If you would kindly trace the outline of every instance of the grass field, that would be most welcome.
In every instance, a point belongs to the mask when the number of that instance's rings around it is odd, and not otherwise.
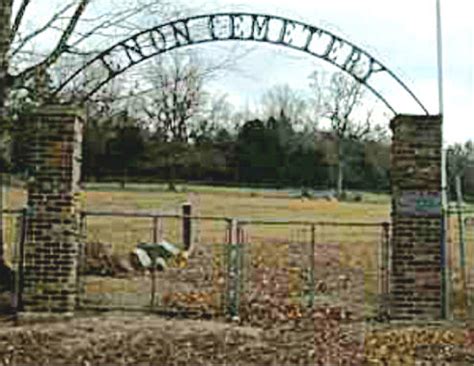
[[[390,205],[388,195],[364,194],[362,202],[339,202],[335,200],[311,200],[297,198],[295,192],[195,186],[179,187],[181,192],[168,192],[165,186],[155,185],[129,185],[126,190],[120,190],[117,185],[109,184],[101,185],[93,184],[87,186],[82,198],[82,209],[88,211],[134,212],[152,211],[179,214],[182,202],[190,201],[193,205],[193,216],[222,216],[238,219],[307,221],[316,222],[359,222],[380,223],[389,220]],[[355,227],[321,226],[317,225],[314,239],[316,244],[335,245],[339,253],[337,259],[341,266],[365,270],[368,293],[373,295],[377,290],[377,270],[381,239],[381,227]],[[251,261],[250,265],[285,266],[293,255],[293,262],[305,261],[309,264],[309,253],[292,253],[288,251],[301,251],[298,247],[306,244],[305,250],[309,250],[311,231],[308,225],[276,224],[250,224],[245,226],[245,236]],[[140,242],[150,242],[153,236],[152,220],[148,218],[96,217],[88,217],[86,231],[88,242],[98,241],[112,244],[115,253],[125,256]],[[223,244],[226,240],[227,223],[223,221],[200,220],[193,222],[197,245],[210,245]],[[162,234],[165,239],[173,243],[182,244],[181,219],[162,219]],[[25,193],[18,190],[11,190],[8,195],[7,204],[9,208],[21,208],[25,202]],[[296,244],[290,250],[289,243]]]
[[[180,205],[186,201],[192,201],[194,210],[193,215],[208,216],[222,216],[239,219],[324,221],[347,222],[378,222],[389,221],[390,205],[388,195],[365,194],[362,202],[343,202],[320,200],[304,200],[288,197],[288,193],[281,191],[247,190],[231,188],[193,186],[186,186],[187,192],[174,193],[166,191],[164,186],[138,185],[131,185],[125,190],[119,190],[113,185],[94,185],[88,185],[82,200],[82,209],[88,211],[158,211],[179,214]],[[150,240],[152,235],[151,219],[142,219],[95,217],[88,220],[88,234],[91,238],[112,243],[119,252],[129,251],[129,243]],[[255,236],[264,235],[271,237],[285,239],[305,234],[294,228],[292,233],[281,224],[251,230]],[[222,223],[205,221],[199,224],[199,235],[201,240],[224,240]],[[21,208],[27,200],[23,191],[11,190],[7,197],[7,208]],[[165,233],[172,237],[167,238],[172,241],[179,241],[180,221],[169,218],[163,225]],[[339,238],[351,241],[356,237],[365,234],[363,230],[352,232],[352,228],[339,229]],[[321,231],[317,233],[320,239],[328,239],[332,234],[328,228],[326,233]]]
[[[278,220],[295,220],[319,222],[363,222],[378,223],[390,221],[390,195],[364,193],[362,202],[345,202],[301,199],[296,197],[297,192],[292,191],[199,186],[179,186],[179,192],[169,192],[164,185],[129,184],[124,191],[116,184],[87,184],[82,199],[82,209],[88,211],[107,211],[120,212],[153,211],[180,214],[180,205],[186,201],[192,201],[195,216],[222,216],[239,219]],[[363,269],[366,274],[366,280],[369,294],[373,294],[378,290],[377,268],[380,264],[380,256],[381,231],[379,227],[354,227],[316,226],[316,244],[330,244],[339,246],[339,260],[342,267]],[[135,218],[89,217],[87,221],[87,241],[99,241],[112,244],[115,252],[121,255],[127,255],[138,242],[151,241],[153,232],[151,219]],[[272,262],[272,256],[282,258],[286,256],[289,242],[306,243],[310,241],[310,227],[300,225],[251,225],[245,227],[246,241],[252,244],[252,255],[256,260]],[[227,223],[220,221],[197,221],[192,224],[196,230],[195,237],[198,244],[221,244],[225,242]],[[182,244],[181,223],[180,219],[162,219],[162,237],[173,243]],[[449,259],[454,270],[459,260],[457,241],[456,218],[451,219],[450,241],[452,245]],[[23,191],[12,189],[7,194],[7,207],[13,209],[23,207],[27,198]],[[7,218],[7,242],[12,242],[14,238],[14,219]],[[469,268],[473,265],[472,261],[474,245],[467,245]],[[472,242],[474,230],[466,232],[468,244]]]

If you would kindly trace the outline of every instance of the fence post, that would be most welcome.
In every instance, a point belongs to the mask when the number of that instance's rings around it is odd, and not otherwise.
[[[191,219],[192,211],[192,207],[191,203],[187,202],[182,204],[182,213],[183,219],[182,226],[182,230],[184,249],[186,250],[190,250],[192,245],[192,226]]]
[[[150,267],[151,285],[151,291],[150,304],[150,308],[153,309],[155,305],[156,285],[156,268],[155,264],[157,263],[153,263],[151,269]]]
[[[239,227],[237,219],[232,219],[228,229],[229,233],[228,235],[229,241],[227,245],[227,284],[226,288],[227,296],[226,295],[227,303],[227,312],[232,319],[238,318],[239,314],[240,290],[240,281],[241,259],[241,250],[239,242]]]
[[[24,273],[25,248],[25,244],[27,239],[28,226],[29,218],[29,212],[28,208],[24,208],[22,211],[20,229],[19,251],[18,266],[18,276],[16,293],[16,307],[17,311],[23,311],[24,308],[23,303]]]
[[[316,231],[315,226],[313,223],[311,226],[311,256],[310,271],[311,269],[310,278],[310,292],[309,305],[311,308],[314,306],[315,298],[315,259]]]
[[[156,217],[153,217],[153,243],[158,243],[158,239],[159,235],[158,230],[158,217],[154,216]]]
[[[389,294],[390,268],[389,261],[390,263],[390,235],[389,233],[390,227],[389,223],[382,223],[382,230],[381,251],[379,259],[380,260],[379,287],[381,298],[380,311],[379,315],[383,315],[388,316],[389,306],[388,307],[389,302],[388,298]]]
[[[458,174],[456,177],[456,187],[457,207],[457,211],[459,231],[459,238],[460,264],[462,292],[462,307],[469,307],[469,302],[467,294],[467,284],[466,265],[465,254],[466,256],[465,243],[465,234],[463,217],[463,213],[462,211],[463,207],[463,203],[461,183],[461,178]]]
[[[78,249],[79,247],[77,278],[77,286],[78,294],[76,300],[76,307],[81,309],[83,297],[85,294],[85,280],[84,278],[86,270],[86,263],[87,259],[86,255],[87,237],[87,215],[85,211],[81,211],[80,215],[79,232],[79,242]]]

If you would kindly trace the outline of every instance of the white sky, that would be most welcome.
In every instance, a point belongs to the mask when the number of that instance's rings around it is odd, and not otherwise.
[[[222,0],[182,0],[186,7],[191,6],[193,15],[221,11],[251,11],[277,15],[306,22],[330,31],[352,42],[367,51],[397,74],[416,94],[432,114],[438,114],[437,66],[436,51],[436,0]],[[474,139],[474,50],[473,43],[474,23],[471,18],[474,13],[474,0],[442,0],[444,55],[444,78],[445,142],[450,143]],[[304,90],[308,85],[308,75],[317,67],[325,67],[325,63],[313,57],[280,47],[260,44],[254,45],[255,51],[238,62],[237,69],[215,80],[212,85],[213,92],[228,93],[230,102],[241,107],[256,105],[264,91],[275,84],[286,83],[296,89]],[[231,49],[218,43],[202,46],[204,55],[212,53],[220,55],[222,49]],[[35,5],[40,6],[35,10],[36,15],[48,17],[48,0],[38,0]]]
[[[234,1],[222,0],[192,2],[198,13],[225,10],[233,11],[246,10],[278,15],[312,24],[333,32],[365,49],[400,76],[421,100],[432,114],[438,113],[436,26],[436,0],[244,0]],[[444,89],[445,143],[461,142],[474,138],[474,49],[473,44],[474,24],[473,20],[474,0],[441,0],[444,55]],[[270,46],[260,48],[240,63],[240,72],[232,73],[216,82],[216,87],[229,94],[235,102],[252,105],[264,90],[275,83],[287,83],[296,88],[307,87],[309,74],[314,68],[314,58],[282,48]]]

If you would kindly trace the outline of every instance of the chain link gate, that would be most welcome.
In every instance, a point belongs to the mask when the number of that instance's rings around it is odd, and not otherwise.
[[[232,319],[236,319],[240,316],[241,296],[244,290],[245,279],[244,268],[244,258],[245,248],[243,227],[239,224],[237,220],[233,219],[228,223],[227,236],[227,242],[225,246],[225,262],[226,283],[224,296],[224,300],[226,315]]]
[[[474,319],[474,215],[474,211],[462,209],[453,209],[449,211],[448,220],[448,256],[449,290],[450,317],[456,320]]]
[[[91,223],[86,220],[88,213],[83,213],[81,221],[81,257],[78,277],[80,293],[77,304],[79,308],[126,309],[135,308],[154,311],[191,313],[196,309],[192,302],[205,304],[213,317],[247,320],[251,318],[264,317],[273,312],[273,317],[278,312],[294,317],[315,306],[319,302],[339,296],[336,289],[330,287],[343,277],[362,276],[363,298],[369,301],[369,317],[376,317],[386,313],[390,266],[389,224],[334,223],[286,221],[267,221],[236,219],[220,217],[186,217],[194,223],[198,220],[205,233],[191,253],[186,268],[170,268],[165,271],[156,273],[156,288],[150,285],[151,277],[146,273],[128,278],[97,277],[86,273],[84,266],[85,250],[83,243],[87,241]],[[142,219],[163,220],[183,220],[183,215],[153,215]],[[163,224],[163,235],[167,235],[167,225]],[[350,268],[361,270],[356,275]],[[117,216],[124,218],[126,213]]]
[[[223,217],[210,217],[137,212],[133,213],[105,212],[83,212],[81,222],[81,246],[78,277],[80,293],[78,300],[78,308],[86,310],[133,310],[166,314],[212,317],[222,316],[226,311],[225,299],[226,273],[226,251],[229,247],[228,242],[228,219]],[[86,243],[110,244],[109,249],[114,257],[123,258],[140,242],[154,242],[155,239],[168,241],[182,252],[187,251],[186,259],[175,261],[171,261],[167,269],[160,271],[152,271],[142,268],[123,275],[89,273],[85,265],[88,257]],[[125,238],[118,242],[116,232],[108,233],[104,231],[94,232],[93,226],[103,226],[103,220],[107,220],[113,228],[120,226],[122,230],[126,230],[128,225],[133,235],[131,241]],[[203,227],[207,234],[204,239],[194,235],[195,228]],[[160,228],[160,235],[156,235],[156,227]],[[193,244],[190,248],[186,243],[191,241]],[[156,226],[157,221],[162,223]]]
[[[23,288],[25,245],[27,238],[28,213],[27,209],[15,210],[6,209],[1,212],[4,217],[4,230],[5,240],[4,244],[7,249],[6,262],[11,265],[12,274],[11,285],[6,290],[11,293],[8,306],[12,312],[17,312],[22,310],[23,303],[22,298]]]
[[[357,296],[357,312],[361,317],[387,320],[389,316],[390,238],[390,227],[388,223],[376,224],[324,223],[270,222],[262,222],[247,220],[231,220],[228,224],[227,244],[225,252],[225,265],[226,281],[224,302],[227,316],[235,319],[244,317],[244,322],[255,316],[259,311],[262,318],[267,313],[283,312],[291,317],[298,316],[319,303],[327,301],[338,302],[341,296],[340,285],[344,286],[341,281],[348,283],[352,280],[357,292],[350,296]],[[371,257],[365,267],[347,265],[347,258],[351,245],[355,248],[365,246]]]

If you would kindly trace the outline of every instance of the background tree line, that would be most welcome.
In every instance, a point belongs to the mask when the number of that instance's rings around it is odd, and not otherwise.
[[[337,178],[337,141],[330,132],[314,131],[308,128],[296,130],[283,110],[278,116],[272,116],[265,120],[256,118],[244,121],[235,129],[211,124],[206,119],[192,127],[188,141],[164,141],[158,132],[148,129],[143,121],[132,117],[125,112],[99,125],[96,121],[89,121],[85,132],[83,164],[83,176],[86,181],[120,180],[127,181],[167,181],[171,183],[175,180],[196,181],[226,184],[249,184],[254,185],[333,188]],[[350,157],[345,165],[345,187],[356,189],[385,190],[389,188],[388,176],[389,162],[389,145],[380,141],[362,141],[346,139],[346,152]]]
[[[212,94],[209,82],[222,72],[236,67],[240,57],[245,57],[247,50],[234,49],[227,58],[205,60],[192,51],[177,51],[158,57],[128,73],[116,78],[84,105],[88,114],[84,143],[83,178],[87,180],[153,181],[167,181],[172,190],[176,180],[279,186],[334,188],[339,196],[347,189],[389,190],[389,142],[386,127],[389,117],[375,116],[375,108],[362,86],[340,73],[329,74],[316,69],[308,78],[308,89],[304,92],[282,85],[271,86],[253,110],[237,110],[224,96]],[[0,0],[3,11],[1,15],[0,62],[0,170],[26,176],[24,129],[20,115],[48,100],[50,90],[64,81],[66,70],[76,69],[103,49],[129,34],[130,30],[145,29],[156,22],[156,18],[182,14],[188,10],[164,0],[134,0],[119,7],[92,7],[94,0],[72,0],[57,3],[47,23],[31,25],[25,22],[34,10],[35,2],[24,0]],[[450,147],[449,162],[449,189],[453,192],[455,175],[461,178],[465,193],[472,192],[472,143]],[[108,70],[88,68],[81,78],[62,92],[78,100],[84,95],[89,82]],[[48,34],[53,38],[45,49],[40,48],[42,37]]]
[[[235,108],[224,95],[214,95],[205,87],[224,65],[206,64],[191,53],[181,53],[149,63],[141,72],[142,90],[123,96],[126,80],[117,79],[105,88],[98,99],[88,102],[86,106],[88,116],[84,132],[82,176],[84,181],[120,181],[124,186],[128,182],[167,182],[170,189],[175,189],[176,181],[196,182],[229,185],[333,189],[340,198],[346,190],[390,191],[390,141],[386,127],[387,120],[377,123],[371,104],[367,102],[363,87],[341,73],[327,74],[317,71],[309,75],[309,93],[296,90],[285,84],[270,87],[253,110]],[[449,149],[449,185],[451,197],[454,197],[454,176],[461,176],[465,194],[472,195],[471,168],[474,153],[473,142],[454,145]],[[27,174],[25,161],[22,120],[16,122],[18,132],[11,149],[10,170],[16,174]],[[13,104],[21,114],[29,106],[20,100]],[[73,92],[82,92],[79,85]]]

